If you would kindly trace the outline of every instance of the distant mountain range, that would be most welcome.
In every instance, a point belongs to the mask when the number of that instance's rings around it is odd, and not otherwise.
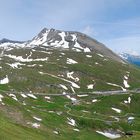
[[[140,55],[134,55],[126,53],[121,53],[120,56],[127,61],[138,66],[140,66]]]

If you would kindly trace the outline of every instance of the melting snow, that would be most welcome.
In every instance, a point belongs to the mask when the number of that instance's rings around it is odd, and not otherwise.
[[[68,89],[65,85],[61,84],[59,84],[64,90],[68,90]]]
[[[89,48],[87,46],[85,49],[84,47],[84,52],[91,52]]]
[[[65,32],[62,32],[58,34],[60,35],[62,39],[59,43],[59,46],[61,46],[61,45],[65,48],[69,48],[69,42],[65,41],[65,36],[66,36]]]
[[[92,101],[93,103],[97,102],[97,99],[93,99]]]
[[[74,131],[79,132],[81,130],[77,129],[73,129]]]
[[[121,136],[120,134],[115,134],[114,132],[114,134],[109,132],[105,132],[97,131],[96,132],[105,136],[111,139],[114,139],[122,137]]]
[[[38,121],[42,121],[42,119],[34,116],[33,118]]]
[[[26,64],[22,64],[18,62],[10,64],[7,64],[13,68],[18,68],[18,66],[24,65]]]
[[[6,74],[6,78],[5,78],[1,80],[0,79],[0,84],[5,84],[9,83],[9,80],[7,75]]]
[[[32,126],[32,127],[37,128],[41,127],[39,126],[41,125],[37,123],[33,123]]]
[[[2,101],[3,97],[4,99],[3,95],[0,94],[0,101],[2,104],[3,106],[4,104]]]
[[[134,120],[136,118],[132,117],[128,117],[128,120]]]
[[[126,89],[119,85],[111,83],[107,83],[107,84],[112,86],[119,87],[124,91],[126,91]]]
[[[87,89],[93,89],[94,85],[95,84],[89,84],[91,85],[87,85]]]
[[[112,108],[114,107],[110,108],[118,113],[121,113],[121,110],[116,108]]]
[[[67,75],[68,78],[72,79],[76,82],[80,81],[79,80],[79,78],[78,77],[74,78],[72,75],[75,73],[73,72],[68,72]]]
[[[69,58],[68,58],[67,59],[67,64],[76,64],[79,63],[74,60]]]
[[[53,133],[58,135],[60,133],[57,131],[53,131]]]
[[[68,124],[72,126],[76,126],[76,123],[74,119],[68,118],[67,117],[68,121]]]
[[[97,53],[98,56],[103,57],[105,57],[101,54]]]
[[[89,95],[85,94],[81,95],[80,94],[76,96],[81,97],[87,97]]]
[[[86,55],[86,57],[91,58],[93,56],[91,55]]]
[[[130,86],[127,82],[127,80],[124,80],[123,83],[125,87],[125,88],[129,88]]]
[[[17,95],[11,94],[8,95],[14,99],[14,100],[18,101],[17,97],[15,96]]]
[[[28,96],[34,99],[38,99],[37,98],[35,95],[31,94],[27,94]]]
[[[131,102],[131,97],[128,97],[128,100],[124,100],[124,103],[128,104],[126,103],[130,104]]]
[[[26,95],[22,93],[21,95],[23,98],[27,98],[27,96]]]
[[[49,96],[45,96],[44,98],[50,100],[51,98]]]
[[[78,99],[71,97],[69,96],[71,95],[66,95],[66,97],[72,101],[76,101]]]
[[[39,61],[47,61],[48,60],[47,56],[46,58],[39,58],[41,59],[37,58],[39,59],[33,59],[23,58],[22,56],[8,55],[4,55],[6,56],[20,62],[26,62]]]

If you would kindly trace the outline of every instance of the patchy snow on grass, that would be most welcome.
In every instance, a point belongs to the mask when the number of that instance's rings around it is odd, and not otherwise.
[[[130,120],[134,120],[136,118],[134,117],[130,116],[132,117],[128,117],[128,122]]]
[[[22,93],[21,95],[23,98],[27,98],[27,96],[26,95]]]
[[[76,123],[74,119],[68,118],[67,117],[68,121],[68,124],[72,126],[76,126]]]
[[[53,133],[58,135],[60,133],[57,131],[53,131]]]
[[[104,56],[101,54],[97,53],[97,55],[103,58]]]
[[[114,107],[110,108],[118,113],[121,113],[121,110],[116,108],[112,108]]]
[[[34,99],[38,99],[37,98],[35,95],[31,94],[27,94],[28,96]]]
[[[40,126],[40,124],[38,123],[32,123],[32,127],[37,128],[41,127]]]
[[[97,102],[97,99],[93,99],[92,102],[93,103]]]
[[[6,74],[6,77],[4,79],[0,80],[0,84],[8,84],[9,82],[8,76]]]
[[[14,99],[14,100],[18,101],[18,100],[15,94],[10,94],[8,95]]]
[[[98,65],[100,63],[96,62],[95,61],[95,65]]]
[[[73,128],[74,131],[79,132],[80,130],[75,128],[74,130]]]
[[[47,61],[48,59],[48,57],[44,58],[42,58],[32,59],[24,58],[21,56],[10,55],[12,54],[8,55],[5,55],[5,56],[13,59],[20,62],[26,62],[39,61]]]
[[[14,69],[18,68],[18,66],[21,66],[26,64],[22,64],[18,62],[17,62],[10,64],[6,63]]]
[[[121,138],[120,137],[122,136],[119,134],[107,132],[97,131],[96,132],[105,136],[111,139]]]
[[[39,72],[39,73],[44,75],[45,74],[46,74],[50,76],[55,78],[60,79],[69,83],[73,86],[72,87],[76,88],[80,88],[80,86],[73,82],[69,80],[56,76],[52,74],[48,73]]]
[[[33,118],[38,121],[42,121],[42,119],[34,116]]]
[[[73,82],[71,82],[72,86],[75,88],[80,88],[80,86]]]
[[[128,97],[128,100],[124,100],[124,103],[129,104],[131,103],[131,97]]]
[[[62,87],[64,90],[68,90],[68,89],[65,85],[61,84],[59,84],[61,88]]]
[[[49,96],[45,96],[44,98],[50,100],[51,98]]]
[[[86,57],[91,58],[93,56],[91,55],[86,55]]]
[[[107,81],[107,84],[112,86],[119,87],[124,91],[126,91],[126,89],[119,85],[112,83],[108,83]]]
[[[130,86],[127,81],[128,80],[124,80],[123,83],[125,87],[125,88],[129,88]]]
[[[125,78],[123,79],[128,80],[128,77],[126,76],[123,77]]]
[[[0,101],[2,105],[5,105],[2,100],[4,97],[4,96],[0,94]]]
[[[94,84],[89,84],[88,86],[87,84],[87,89],[93,89],[94,88]]]
[[[73,70],[72,72],[68,72],[67,74],[67,78],[69,78],[75,81],[76,82],[80,81],[79,80],[79,78],[77,77],[74,78],[72,75],[74,74]]]
[[[77,64],[78,62],[72,59],[68,58],[67,59],[67,64]]]
[[[86,97],[90,95],[85,94],[79,94],[76,96],[81,97]]]
[[[72,101],[76,101],[78,99],[71,97],[69,96],[71,95],[66,95],[66,97]]]

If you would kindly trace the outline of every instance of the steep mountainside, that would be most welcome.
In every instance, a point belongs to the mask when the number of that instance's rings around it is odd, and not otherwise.
[[[38,35],[31,40],[23,42],[7,40],[7,39],[0,41],[0,125],[0,139],[9,140],[24,140],[28,139],[33,140],[52,140],[56,139],[61,140],[70,140],[74,139],[81,140],[93,140],[94,137],[97,140],[107,140],[110,138],[129,139],[128,135],[131,135],[130,139],[140,138],[140,113],[139,109],[140,99],[139,101],[140,95],[134,93],[139,93],[140,83],[140,70],[127,62],[96,40],[78,32],[67,32],[51,29],[44,28]]]
[[[1,84],[6,78],[8,83],[4,85],[10,90],[27,91],[42,92],[59,93],[63,90],[64,92],[67,88],[67,92],[90,92],[94,90],[114,90],[118,89],[122,90],[137,88],[140,82],[139,70],[126,63],[126,62],[102,44],[95,40],[83,34],[76,32],[62,32],[57,30],[44,28],[39,34],[30,41],[24,42],[7,42],[1,43],[0,47],[1,75]],[[62,85],[66,86],[65,89]]]

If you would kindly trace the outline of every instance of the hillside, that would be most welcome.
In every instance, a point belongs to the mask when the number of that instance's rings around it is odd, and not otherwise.
[[[0,121],[2,125],[0,129],[0,139],[12,140],[33,139],[41,140],[50,139],[78,139],[83,140],[96,138],[96,140],[104,140],[110,137],[122,139],[127,139],[128,134],[134,135],[128,139],[135,138],[139,139],[139,122],[140,124],[139,115],[139,94],[140,82],[140,69],[139,69],[128,63],[109,49],[103,44],[94,39],[93,39],[86,35],[78,32],[66,32],[53,29],[48,29],[44,28],[37,36],[30,40],[24,42],[7,40],[1,41],[0,46],[0,111]]]

